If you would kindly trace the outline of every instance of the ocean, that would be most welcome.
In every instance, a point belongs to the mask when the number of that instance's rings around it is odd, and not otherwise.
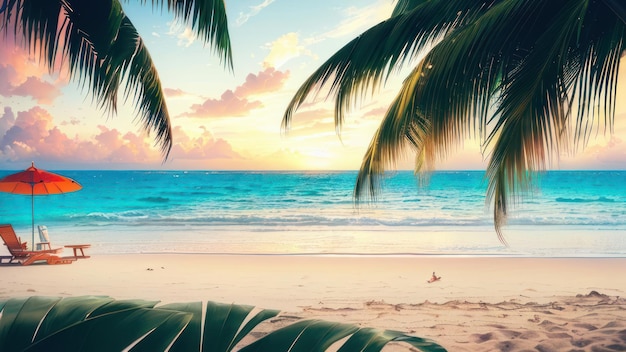
[[[432,173],[427,184],[420,185],[411,171],[400,171],[387,174],[376,202],[354,204],[353,193],[356,171],[267,172],[209,171],[103,171],[49,170],[74,179],[84,187],[78,192],[34,197],[35,224],[48,226],[53,245],[91,243],[90,254],[137,253],[214,253],[342,255],[422,255],[576,257],[626,257],[626,171],[549,171],[538,176],[531,192],[512,208],[504,233],[508,247],[499,241],[493,227],[492,209],[485,204],[486,184],[483,171],[442,171]],[[12,224],[19,236],[31,242],[31,196],[0,193],[0,222]],[[15,171],[1,170],[0,178]]]

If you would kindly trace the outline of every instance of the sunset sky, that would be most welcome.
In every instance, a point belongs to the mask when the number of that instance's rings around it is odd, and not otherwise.
[[[314,70],[339,48],[365,30],[388,17],[395,3],[390,0],[345,0],[340,2],[325,0],[310,2],[275,0],[226,1],[233,52],[234,71],[227,70],[209,47],[193,37],[188,28],[174,22],[171,15],[153,11],[151,7],[124,3],[125,11],[142,35],[159,72],[165,92],[174,130],[174,145],[169,159],[164,162],[152,139],[134,121],[134,109],[130,103],[120,105],[118,115],[110,117],[95,105],[86,91],[62,74],[50,74],[24,51],[10,43],[0,42],[0,168],[14,170],[26,168],[33,160],[39,167],[51,169],[177,169],[246,170],[309,170],[358,169],[365,150],[386,109],[399,87],[403,76],[396,76],[374,95],[358,104],[349,115],[339,138],[334,128],[332,103],[320,97],[298,111],[288,134],[281,131],[282,116],[296,89]],[[626,163],[626,65],[622,65],[614,136],[598,136],[574,157],[563,155],[553,168],[565,169],[623,169]],[[439,165],[438,169],[481,169],[485,166],[476,141],[466,141],[464,148]],[[411,168],[408,160],[400,168]]]

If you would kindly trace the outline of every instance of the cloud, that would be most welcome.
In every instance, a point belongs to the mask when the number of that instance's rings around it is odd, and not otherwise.
[[[176,144],[174,145],[170,154],[170,158],[173,162],[177,162],[187,160],[191,160],[195,161],[202,160],[225,159],[244,159],[239,153],[235,152],[230,144],[226,140],[219,138],[215,138],[207,129],[202,129],[202,133],[197,138],[190,138],[180,127],[176,127],[173,132],[176,137]]]
[[[378,120],[381,120],[385,115],[388,109],[385,107],[378,107],[370,110],[366,112],[363,116],[363,118],[374,118]]]
[[[226,90],[219,99],[210,98],[206,100],[201,104],[193,104],[188,112],[182,114],[181,116],[196,117],[238,117],[245,116],[253,110],[263,107],[261,101],[248,99],[251,96],[260,95],[280,90],[289,76],[289,72],[278,71],[270,67],[256,74],[249,74],[244,83],[233,90]]]
[[[47,76],[49,80],[48,72],[44,65],[40,65],[29,57],[28,53],[12,42],[11,38],[2,38],[0,41],[0,57],[2,57],[2,62],[0,62],[0,96],[11,97],[17,96],[22,97],[31,97],[40,104],[52,104],[57,97],[61,95],[60,88],[55,84],[42,79]]]
[[[188,47],[192,45],[196,41],[197,37],[196,33],[187,25],[182,21],[173,21],[169,23],[169,27],[167,35],[176,37],[178,39],[177,44],[179,46]]]
[[[327,32],[322,36],[325,37],[336,38],[346,36],[354,36],[354,34],[363,32],[368,29],[373,25],[388,19],[392,12],[394,6],[392,1],[378,1],[377,3],[364,7],[349,7],[343,11],[345,18],[338,26]]]
[[[244,83],[235,89],[235,94],[242,97],[267,93],[277,91],[283,87],[290,74],[288,70],[284,72],[275,70],[273,67],[269,67],[257,74],[248,74]]]
[[[239,27],[245,23],[251,18],[257,15],[262,10],[267,7],[276,0],[264,0],[261,4],[253,6],[250,6],[250,11],[246,13],[240,13],[238,18],[237,18],[236,23]]]
[[[190,107],[191,111],[184,114],[184,116],[197,117],[225,117],[229,116],[238,117],[244,116],[252,110],[263,106],[260,101],[249,101],[248,99],[239,97],[231,90],[226,90],[219,99],[207,99],[201,104],[194,104]]]
[[[326,132],[330,131],[334,133],[334,113],[330,109],[318,108],[317,109],[305,110],[300,111],[293,117],[289,134],[294,135],[311,135],[315,133]]]
[[[269,50],[269,53],[264,60],[263,65],[265,67],[280,67],[288,61],[303,55],[310,56],[316,58],[305,46],[299,43],[299,38],[298,34],[294,32],[285,34],[266,46]]]
[[[47,161],[83,163],[104,162],[117,162],[140,163],[151,160],[159,160],[161,156],[159,152],[152,147],[148,138],[131,133],[122,134],[118,131],[98,125],[99,133],[94,136],[92,140],[82,140],[69,137],[54,125],[53,118],[47,111],[39,107],[34,107],[27,111],[18,112],[16,118],[10,108],[6,109],[0,120],[0,162],[15,161],[28,161],[40,158]]]
[[[3,115],[0,118],[0,137],[5,135],[8,130],[15,124],[15,116],[11,108],[10,107],[6,107],[5,106]]]
[[[89,138],[70,137],[54,124],[53,118],[47,110],[35,106],[31,110],[14,113],[11,108],[6,108],[0,118],[0,164],[5,164],[19,162],[28,163],[33,160],[42,160],[69,165],[99,164],[136,165],[162,163],[162,155],[153,145],[153,140],[141,134],[125,132],[99,125],[95,134]],[[224,139],[215,137],[203,126],[199,136],[192,138],[179,126],[173,128],[174,143],[169,160],[173,163],[188,161],[197,164],[199,160],[224,160],[236,163],[247,159],[235,151],[230,143]]]
[[[600,141],[595,142],[576,155],[562,157],[559,162],[558,167],[566,169],[597,169],[601,170],[608,169],[624,169],[626,166],[626,143],[616,135],[606,136],[606,142]]]
[[[45,65],[41,65],[29,55],[28,51],[24,49],[15,42],[12,31],[4,31],[0,37],[0,57],[2,57],[2,61],[0,63],[0,67],[9,67],[13,69],[13,74],[11,77],[11,85],[17,85],[25,81],[27,77],[32,76],[39,77],[48,73],[48,69]]]
[[[12,90],[12,95],[23,96],[30,96],[36,100],[40,104],[52,104],[57,97],[61,95],[61,91],[55,85],[45,82],[38,78],[32,76],[28,77],[24,83],[17,86]]]
[[[165,95],[170,98],[172,98],[184,96],[190,94],[180,89],[164,88],[163,90]]]

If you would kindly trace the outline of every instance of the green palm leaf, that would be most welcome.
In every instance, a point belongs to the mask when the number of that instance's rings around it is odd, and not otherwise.
[[[364,352],[375,352],[379,351],[390,342],[402,342],[407,343],[416,348],[424,352],[445,352],[445,349],[433,341],[426,339],[413,336],[408,336],[400,332],[389,330],[382,331],[377,329],[369,328],[362,328],[352,335],[341,347],[337,352],[363,351]]]
[[[94,312],[103,306],[115,301],[111,298],[102,296],[90,296],[77,298],[70,297],[62,300],[56,300],[54,305],[51,305],[50,309],[46,312],[45,319],[39,319],[42,320],[35,339],[37,341],[55,332],[68,326],[82,321]]]
[[[11,0],[4,3],[6,7],[0,15],[0,31],[12,30],[33,53],[38,53],[42,61],[46,63],[51,71],[58,69],[57,60],[67,66],[71,77],[88,88],[93,98],[101,108],[113,114],[117,112],[118,96],[122,82],[126,82],[123,93],[125,99],[132,99],[141,125],[148,133],[154,132],[157,144],[166,158],[172,146],[172,133],[170,119],[161,84],[156,68],[141,37],[125,13],[119,0]],[[161,0],[152,0],[152,6],[157,8],[166,6],[175,16],[191,26],[192,30],[213,47],[224,63],[232,69],[232,55],[225,8],[223,0],[190,0],[182,1],[168,0],[166,4]]]
[[[277,310],[255,308],[251,306],[207,302],[204,316],[201,302],[177,303],[155,306],[156,302],[141,300],[116,300],[102,296],[89,296],[66,298],[36,297],[18,298],[0,301],[0,350],[5,351],[114,351],[122,350],[135,351],[232,351],[260,323],[278,314]],[[378,351],[390,341],[405,342],[423,351],[446,351],[442,347],[429,340],[393,331],[383,331],[321,320],[303,320],[273,332],[245,347],[240,351],[293,351],[322,351],[344,338],[348,337],[340,351]]]
[[[125,310],[114,312],[88,319],[58,331],[38,341],[25,350],[30,352],[43,351],[121,351],[133,346],[130,351],[155,351],[164,350],[188,323],[191,318],[190,314],[172,311],[141,308],[130,310]]]
[[[0,324],[0,350],[5,351],[20,351],[32,344],[38,329],[39,323],[45,316],[51,307],[60,300],[59,298],[37,297],[30,299],[21,298],[17,299],[12,299],[6,302],[2,311],[2,324]]]
[[[290,351],[294,352],[309,351],[323,351],[338,340],[355,332],[358,328],[352,325],[329,322],[318,320],[304,320],[290,325],[275,331],[270,334],[243,348],[240,352],[283,351]]]
[[[159,306],[158,309],[168,309],[192,313],[193,317],[189,325],[173,345],[170,351],[185,351],[196,350],[220,352],[225,351],[230,351],[259,323],[277,315],[280,311],[264,309],[253,313],[254,307],[250,306],[207,302],[204,318],[204,329],[202,322],[202,302],[193,303],[176,303]]]
[[[360,351],[369,352],[377,352],[390,342],[405,342],[424,352],[446,352],[444,348],[430,340],[406,335],[403,333],[389,330],[383,331],[371,328],[360,328],[354,325],[320,320],[304,320],[280,329],[243,348],[240,352],[279,351],[302,352],[325,351],[332,345],[345,337],[350,337],[339,347],[338,352]]]
[[[365,90],[378,86],[386,74],[421,53],[425,54],[415,65],[405,80],[400,91],[389,107],[365,154],[355,185],[355,202],[368,197],[375,200],[383,173],[409,152],[415,153],[415,172],[420,175],[435,168],[436,163],[458,148],[466,138],[479,139],[489,163],[487,170],[487,205],[493,206],[495,230],[503,243],[502,227],[510,208],[510,198],[516,201],[527,192],[535,174],[544,170],[564,151],[574,151],[599,129],[612,130],[615,111],[617,76],[620,61],[626,52],[626,24],[623,19],[625,6],[611,0],[589,2],[585,0],[495,0],[483,2],[461,0],[409,1],[399,1],[390,19],[373,27],[348,44],[329,59],[300,87],[286,111],[282,125],[288,129],[293,114],[307,96],[325,84],[330,84],[330,94],[335,100],[335,122],[340,129],[344,112]]]

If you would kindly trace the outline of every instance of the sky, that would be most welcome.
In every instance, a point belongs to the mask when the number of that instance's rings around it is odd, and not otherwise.
[[[227,0],[226,4],[233,52],[234,70],[227,69],[209,46],[196,38],[185,24],[176,22],[170,14],[152,10],[150,5],[124,3],[124,10],[141,34],[158,70],[165,93],[173,127],[174,145],[168,159],[164,161],[159,149],[136,121],[133,105],[121,99],[117,114],[112,116],[100,109],[85,89],[62,73],[50,73],[31,56],[8,40],[0,39],[0,169],[17,170],[28,167],[33,160],[38,167],[50,169],[253,170],[358,170],[365,151],[388,105],[401,85],[403,74],[395,76],[373,94],[363,99],[351,110],[339,135],[334,126],[332,101],[325,100],[323,95],[313,97],[294,117],[291,129],[286,132],[281,129],[282,116],[296,90],[312,72],[337,50],[368,28],[388,18],[395,3],[391,0],[355,0],[306,2],[287,0]],[[595,137],[575,155],[562,155],[550,166],[555,169],[624,169],[626,159],[626,65],[621,65],[615,133]],[[468,139],[460,149],[438,165],[439,170],[484,169],[486,163],[477,141]],[[396,166],[402,169],[412,169],[411,155]]]

